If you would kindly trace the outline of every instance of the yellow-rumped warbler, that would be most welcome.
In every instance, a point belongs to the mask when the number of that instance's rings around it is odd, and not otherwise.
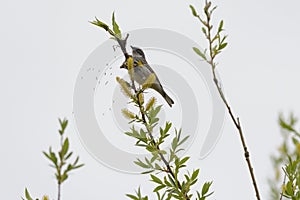
[[[162,96],[166,101],[169,105],[171,108],[174,103],[174,102],[166,93],[163,88],[156,74],[153,70],[149,65],[146,60],[144,52],[140,48],[131,46],[132,50],[132,55],[134,62],[134,80],[141,85],[145,83],[146,79],[152,74],[156,75],[155,76],[155,82],[149,87],[155,90],[162,95]],[[120,68],[128,68],[127,66],[127,62],[125,61],[121,66]]]

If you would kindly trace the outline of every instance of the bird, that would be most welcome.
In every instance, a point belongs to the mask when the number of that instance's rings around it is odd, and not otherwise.
[[[157,76],[157,75],[152,68],[151,68],[146,59],[145,54],[142,49],[137,47],[131,46],[132,50],[132,56],[134,63],[134,79],[138,84],[143,85],[147,79],[151,74],[155,74],[155,80],[153,84],[149,87],[156,91],[163,97],[171,108],[174,103],[174,102],[170,96],[166,93],[161,84]],[[124,61],[120,68],[123,68],[128,69],[127,62],[128,61]]]

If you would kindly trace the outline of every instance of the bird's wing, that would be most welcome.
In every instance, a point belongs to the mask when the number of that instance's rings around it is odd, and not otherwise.
[[[146,64],[143,65],[151,72],[149,73],[154,73],[156,78],[156,81],[154,81],[158,83],[157,84],[161,86],[161,84],[156,73],[154,71],[150,66],[150,65],[146,63]]]

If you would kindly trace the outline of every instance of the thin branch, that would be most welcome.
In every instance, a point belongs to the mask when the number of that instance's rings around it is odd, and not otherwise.
[[[255,177],[252,165],[250,159],[250,155],[247,147],[246,144],[241,125],[239,118],[234,115],[230,106],[224,94],[217,78],[215,70],[216,68],[215,58],[218,53],[220,53],[220,51],[215,51],[214,43],[213,39],[211,35],[212,30],[211,19],[211,14],[213,10],[209,12],[209,7],[211,6],[211,2],[206,1],[206,5],[204,9],[206,17],[206,21],[202,20],[199,15],[197,17],[204,26],[206,27],[207,31],[206,37],[208,41],[209,45],[209,59],[205,59],[206,62],[211,65],[212,68],[213,80],[220,96],[227,109],[230,116],[235,126],[238,131],[242,145],[244,150],[244,154],[251,177],[254,188],[256,195],[257,200],[260,200],[260,196]]]
[[[58,183],[58,195],[57,199],[60,200],[61,194],[61,183]]]
[[[108,27],[107,32],[112,36],[113,36],[118,43],[122,51],[125,58],[126,60],[129,56],[129,54],[127,52],[126,48],[127,40],[129,36],[129,34],[126,34],[125,38],[123,39],[122,39],[118,36],[110,29]]]
[[[127,34],[125,38],[126,39],[119,39],[118,37],[114,36],[116,39],[118,43],[119,44],[122,51],[125,57],[126,60],[129,56],[128,52],[127,54],[126,48],[127,40],[129,36],[129,34]]]
[[[255,191],[257,199],[258,200],[260,200],[260,196],[254,173],[254,172],[250,159],[250,154],[247,147],[240,122],[239,118],[234,116],[228,102],[227,101],[218,83],[218,80],[215,75],[215,71],[213,68],[213,77],[215,85],[216,86],[222,100],[225,105],[232,120],[234,124],[238,131],[242,145],[244,150],[244,154],[247,164],[251,177]]]

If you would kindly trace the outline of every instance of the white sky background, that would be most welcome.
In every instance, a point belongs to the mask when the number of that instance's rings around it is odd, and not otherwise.
[[[145,193],[151,189],[153,185],[148,186],[148,176],[123,174],[104,167],[91,157],[81,144],[72,119],[72,99],[74,84],[81,65],[92,51],[109,37],[107,33],[87,23],[96,16],[103,21],[110,22],[112,11],[116,11],[117,20],[123,31],[148,27],[169,29],[183,34],[193,39],[203,46],[205,42],[201,34],[198,21],[192,17],[188,5],[193,4],[199,11],[202,6],[201,1],[140,1],[136,0],[128,1],[44,1],[30,0],[26,1],[0,1],[0,50],[1,54],[0,69],[1,79],[0,130],[2,138],[0,142],[0,187],[1,199],[19,199],[27,186],[34,197],[46,194],[56,199],[56,185],[53,174],[41,152],[51,145],[55,147],[58,142],[58,117],[67,117],[71,121],[68,132],[72,147],[86,165],[85,167],[72,174],[69,179],[63,186],[63,199],[124,199],[125,193],[132,193],[140,184]],[[271,173],[271,166],[269,156],[276,148],[280,141],[277,119],[280,110],[286,113],[293,111],[300,117],[299,75],[300,71],[298,59],[299,55],[300,29],[298,25],[300,17],[299,9],[300,1],[253,0],[255,1],[214,1],[218,6],[215,17],[224,19],[229,45],[220,57],[220,65],[218,69],[230,103],[236,114],[240,116],[261,193],[266,200],[268,193],[267,178]],[[211,199],[254,199],[254,193],[238,136],[228,117],[221,137],[214,151],[205,160],[195,161],[192,166],[201,168],[200,181],[214,180],[213,189],[215,193]]]

